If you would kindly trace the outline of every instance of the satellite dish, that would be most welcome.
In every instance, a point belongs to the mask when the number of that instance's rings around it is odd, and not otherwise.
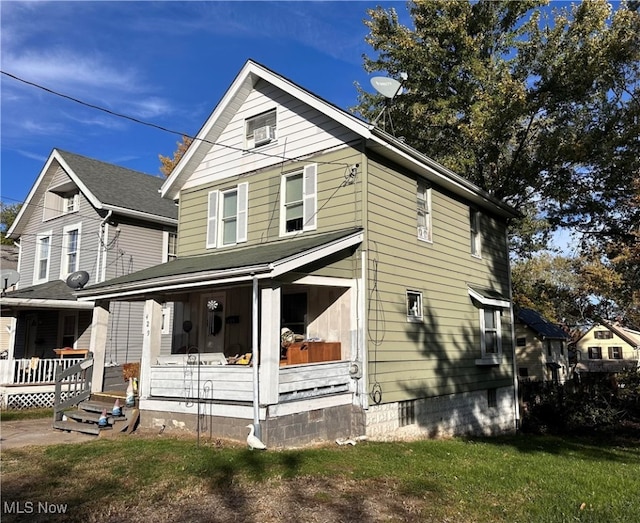
[[[20,279],[20,275],[16,270],[10,269],[2,269],[0,272],[0,278],[2,287],[2,291],[4,291],[8,288],[16,284]]]
[[[85,286],[89,279],[89,273],[81,270],[82,271],[77,271],[72,273],[68,276],[66,280],[66,284],[70,287],[75,290],[81,289]]]
[[[399,94],[402,87],[400,82],[392,78],[382,77],[373,77],[370,81],[375,90],[387,98],[392,99]]]

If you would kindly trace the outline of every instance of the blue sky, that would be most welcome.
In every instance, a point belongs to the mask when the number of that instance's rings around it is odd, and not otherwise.
[[[405,1],[279,2],[123,2],[0,2],[1,46],[1,70],[71,97],[187,134],[196,134],[248,58],[257,61],[346,110],[357,102],[354,81],[372,90],[362,66],[362,53],[372,53],[364,40],[368,30],[363,23],[367,9],[379,5],[395,7],[405,22],[409,22]],[[172,155],[180,136],[137,124],[69,101],[1,75],[1,160],[0,199],[7,204],[23,202],[54,147],[152,174],[159,174],[158,154]]]

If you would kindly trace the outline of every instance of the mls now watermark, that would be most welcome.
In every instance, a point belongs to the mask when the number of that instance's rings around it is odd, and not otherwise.
[[[13,502],[3,501],[3,513],[8,514],[63,514],[67,512],[68,504],[64,503],[57,504],[57,503],[43,502],[39,501],[37,502],[28,501],[24,502],[12,501]]]

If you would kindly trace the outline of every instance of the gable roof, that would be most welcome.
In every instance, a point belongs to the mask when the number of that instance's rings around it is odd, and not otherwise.
[[[177,225],[178,210],[173,202],[160,197],[159,190],[165,180],[161,177],[149,175],[144,173],[58,149],[53,149],[7,235],[11,238],[18,238],[36,206],[29,204],[33,201],[37,201],[48,189],[48,182],[54,175],[56,165],[62,168],[73,182],[96,209],[110,211],[135,218],[172,225]]]
[[[600,320],[600,324],[605,327],[611,331],[630,345],[635,349],[640,349],[640,332],[629,329],[624,327],[617,323],[609,322],[605,320]],[[593,327],[594,329],[597,325]]]
[[[570,337],[563,329],[545,319],[540,313],[532,309],[523,308],[518,310],[517,315],[519,320],[544,338],[551,339],[569,339]]]
[[[149,293],[190,288],[226,282],[250,281],[254,276],[258,278],[271,278],[279,276],[361,243],[363,234],[361,228],[351,228],[342,230],[281,240],[237,249],[219,251],[215,253],[177,258],[171,261],[87,287],[75,292],[78,299],[115,298],[138,295],[143,296]]]
[[[234,80],[162,187],[161,192],[163,197],[177,199],[181,188],[187,181],[188,177],[202,161],[212,145],[220,145],[217,141],[224,129],[258,81],[264,80],[327,116],[363,138],[366,142],[367,146],[381,155],[421,175],[432,182],[468,200],[481,207],[507,218],[520,216],[516,210],[478,187],[474,184],[382,130],[354,116],[253,60],[248,60]],[[282,158],[274,156],[274,165],[281,162]],[[246,153],[238,149],[239,154]]]

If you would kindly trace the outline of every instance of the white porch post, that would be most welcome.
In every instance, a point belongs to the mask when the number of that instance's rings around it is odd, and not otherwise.
[[[13,370],[15,366],[14,359],[15,339],[15,335],[17,324],[17,318],[13,316],[10,321],[10,330],[8,331],[7,358],[0,365],[0,369],[1,373],[0,378],[0,384],[8,384],[13,383],[14,378],[13,374]],[[2,336],[6,335],[2,332]]]
[[[110,305],[110,301],[96,301],[94,307],[93,311],[90,344],[90,349],[93,354],[94,359],[92,389],[92,392],[101,392],[103,387],[105,359],[106,355],[106,346],[108,334],[109,309]]]
[[[150,395],[150,368],[151,362],[155,361],[160,354],[162,335],[161,331],[162,323],[162,303],[154,299],[150,299],[145,302],[143,319],[144,325],[142,353],[140,371],[139,399],[147,399]]]
[[[261,356],[260,369],[260,405],[272,405],[278,403],[280,348],[280,325],[281,289],[280,284],[274,283],[271,287],[265,287],[261,289],[261,314],[260,347]]]

